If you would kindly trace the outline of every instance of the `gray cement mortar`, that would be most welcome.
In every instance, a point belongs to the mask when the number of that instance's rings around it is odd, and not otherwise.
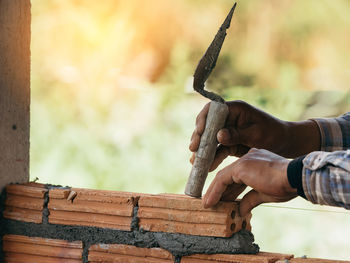
[[[1,247],[0,256],[0,261],[3,257],[2,248],[2,236],[6,234],[12,234],[23,235],[31,237],[38,237],[60,239],[71,241],[83,241],[83,262],[87,262],[88,252],[89,247],[93,244],[105,243],[106,244],[124,244],[150,248],[153,247],[160,247],[169,251],[175,256],[175,262],[179,262],[179,259],[183,256],[197,253],[204,254],[215,254],[219,253],[226,254],[255,254],[259,252],[259,247],[254,242],[254,237],[252,233],[246,230],[242,230],[236,233],[231,237],[227,238],[219,237],[195,236],[175,233],[150,232],[139,229],[138,224],[138,216],[137,218],[138,207],[135,207],[131,227],[133,231],[125,231],[94,227],[59,225],[48,223],[48,217],[49,213],[47,206],[49,199],[48,195],[45,196],[43,216],[43,224],[38,224],[6,219],[2,218],[3,205],[6,198],[6,193],[1,193],[0,220],[0,230],[1,238],[0,243]]]

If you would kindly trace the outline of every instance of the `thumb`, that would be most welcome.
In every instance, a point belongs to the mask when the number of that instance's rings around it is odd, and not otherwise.
[[[265,201],[264,195],[257,192],[257,191],[253,189],[247,193],[242,199],[240,203],[239,210],[240,216],[243,217],[244,217],[251,212],[252,209],[261,204],[267,201],[266,199]]]
[[[225,145],[225,146],[229,146],[236,145],[242,143],[239,135],[239,131],[235,128],[230,127],[228,128],[224,128],[218,131],[217,135],[217,139],[219,143]]]

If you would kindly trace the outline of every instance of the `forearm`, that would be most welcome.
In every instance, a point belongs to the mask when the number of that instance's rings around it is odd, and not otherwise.
[[[286,122],[287,131],[287,135],[285,139],[285,146],[283,150],[279,154],[287,158],[295,158],[307,154],[311,152],[320,150],[321,139],[320,135],[320,131],[318,126],[316,122],[312,120],[305,120],[307,121],[293,122]]]
[[[309,153],[315,151],[333,151],[349,149],[350,147],[350,112],[336,118],[319,118],[297,122],[285,122],[287,134],[284,146],[279,154],[288,158],[295,158]]]

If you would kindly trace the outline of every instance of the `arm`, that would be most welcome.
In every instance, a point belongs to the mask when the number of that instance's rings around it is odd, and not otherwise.
[[[247,151],[255,145],[266,144],[266,148],[282,155],[278,158],[270,152],[254,149],[234,163],[226,167],[218,173],[203,199],[204,207],[209,207],[215,204],[220,199],[233,200],[244,190],[247,185],[254,189],[244,196],[241,203],[240,212],[242,216],[261,203],[287,201],[299,195],[315,203],[339,206],[350,209],[350,151],[344,151],[331,153],[321,152],[312,152],[320,149],[325,151],[350,148],[350,112],[337,118],[329,119],[315,119],[302,122],[284,122],[266,114],[246,104],[242,104],[246,109],[241,108],[241,112],[232,111],[240,102],[231,102],[230,113],[226,128],[218,133],[218,140],[222,145],[218,146],[217,157],[220,162],[216,162],[215,168],[223,159],[229,155],[239,156],[237,149],[243,149]],[[197,126],[192,138],[190,149],[195,149],[196,137],[200,137],[201,127],[203,120],[203,110],[197,119]],[[307,156],[300,157],[290,162],[281,156],[285,157],[306,154],[310,152]],[[263,139],[262,132],[266,134],[266,139],[262,142],[256,139]],[[225,154],[220,153],[221,147],[227,148]],[[230,127],[230,117],[234,124]],[[288,140],[288,143],[283,143],[283,140]],[[276,143],[280,149],[275,148]],[[245,136],[242,131],[246,132]]]

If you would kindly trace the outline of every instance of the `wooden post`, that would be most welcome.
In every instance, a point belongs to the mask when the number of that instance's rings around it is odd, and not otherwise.
[[[29,140],[30,100],[30,25],[31,21],[30,4],[30,0],[0,0],[0,192],[8,183],[25,182],[29,180]]]

